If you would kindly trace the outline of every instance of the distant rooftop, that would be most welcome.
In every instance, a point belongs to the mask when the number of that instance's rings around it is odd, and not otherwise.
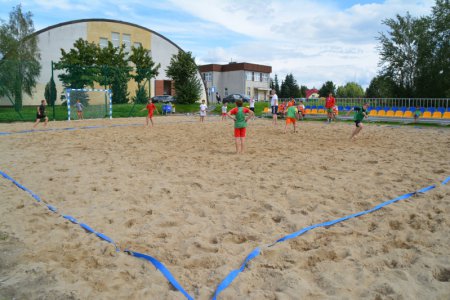
[[[200,73],[201,72],[219,72],[240,71],[250,71],[264,73],[271,73],[272,71],[272,67],[270,66],[255,64],[243,62],[244,63],[231,62],[230,63],[222,65],[218,64],[211,64],[203,65],[199,66]]]

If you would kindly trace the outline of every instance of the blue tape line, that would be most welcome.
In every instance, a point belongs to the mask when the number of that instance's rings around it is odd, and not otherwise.
[[[71,216],[67,215],[62,215],[62,217],[70,221],[75,224],[79,224],[79,223],[76,219]]]
[[[12,133],[8,132],[0,132],[0,135],[9,135]]]
[[[183,294],[187,299],[191,300],[195,299],[194,298],[190,296],[176,280],[167,268],[160,262],[156,259],[151,256],[144,254],[128,250],[124,250],[127,252],[136,257],[145,259],[146,260],[153,264],[175,288]]]
[[[424,193],[429,191],[437,187],[435,186],[437,185],[432,185],[421,189],[416,192],[418,193]]]
[[[81,127],[81,129],[92,129],[106,127],[104,126],[85,126]]]
[[[295,238],[315,228],[320,227],[328,227],[347,220],[371,213],[384,207],[388,205],[396,202],[402,200],[407,199],[414,195],[418,193],[424,193],[436,187],[435,185],[418,190],[417,192],[409,193],[400,196],[390,200],[384,202],[368,210],[363,211],[352,214],[333,220],[327,221],[322,223],[314,224],[310,226],[304,228],[298,231],[287,235],[277,240],[273,244],[269,245],[272,246],[280,242]],[[214,295],[213,300],[215,300],[218,294],[223,290],[230,285],[233,280],[242,272],[246,264],[250,257],[258,248],[248,256],[239,270],[235,270],[230,273],[219,285]],[[254,259],[252,257],[249,259]]]
[[[5,173],[1,171],[0,172],[0,173],[4,178],[9,180],[18,187],[23,190],[29,193],[37,202],[41,202],[41,198],[37,195],[35,194],[30,190],[24,186],[19,183],[14,179]]]
[[[51,211],[55,213],[57,212],[57,211],[56,207],[55,207],[51,205],[47,204],[47,208]]]
[[[446,185],[449,181],[450,183],[450,177],[447,177],[442,183],[442,185]]]
[[[255,248],[245,259],[243,263],[239,269],[231,271],[225,278],[218,286],[216,290],[212,299],[216,300],[218,295],[231,284],[234,280],[239,274],[239,273],[243,272],[245,268],[249,262],[260,254],[260,250],[259,248]]]
[[[86,224],[84,223],[80,223],[79,225],[84,229],[87,231],[95,234],[97,232],[94,230]]]
[[[349,219],[358,217],[373,212],[398,201],[403,200],[420,193],[424,193],[436,188],[436,185],[431,185],[412,193],[408,193],[393,199],[384,202],[368,210],[359,212],[337,219],[309,226],[291,234],[284,236],[271,245],[297,237],[317,227],[328,227]],[[154,258],[148,255],[126,250],[125,251],[136,257],[145,259],[153,264],[177,290],[181,292],[189,300],[193,299],[182,287],[175,279],[168,269],[160,262]],[[260,249],[256,248],[246,257],[240,268],[229,273],[225,279],[219,284],[213,296],[213,300],[216,300],[217,296],[232,283],[237,276],[243,271],[249,262],[260,254]],[[78,224],[87,231],[95,234],[100,238],[114,245],[117,251],[121,250],[116,245],[112,239],[105,235],[96,231],[84,223],[80,223],[73,217],[66,215],[62,215],[62,217],[74,223]],[[35,199],[39,202],[41,201],[40,197],[5,173],[0,170],[0,175],[14,183],[18,187],[27,192]],[[57,212],[57,209],[53,205],[46,204],[47,208],[53,212]],[[450,177],[448,177],[441,183],[444,185],[450,182]],[[67,129],[71,130],[72,128]]]

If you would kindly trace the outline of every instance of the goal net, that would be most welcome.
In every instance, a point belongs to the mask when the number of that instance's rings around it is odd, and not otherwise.
[[[67,102],[68,120],[86,119],[103,118],[112,118],[112,95],[111,90],[107,89],[68,89],[65,90]]]

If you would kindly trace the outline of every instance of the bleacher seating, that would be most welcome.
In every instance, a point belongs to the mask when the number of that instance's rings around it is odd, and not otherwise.
[[[409,111],[405,111],[403,117],[404,118],[412,118],[413,116],[413,112],[408,110]]]
[[[386,111],[382,109],[378,111],[378,115],[376,116],[381,117],[385,117],[386,115]]]
[[[394,115],[394,117],[397,117],[402,118],[404,114],[402,110],[397,110]]]
[[[386,117],[394,117],[395,113],[393,110],[388,110],[386,113]]]
[[[441,119],[443,114],[441,112],[437,111],[436,111],[432,114],[432,118],[437,119]]]

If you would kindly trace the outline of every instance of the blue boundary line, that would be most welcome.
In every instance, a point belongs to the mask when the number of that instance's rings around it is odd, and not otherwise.
[[[38,202],[42,203],[52,212],[57,214],[67,220],[73,223],[78,225],[88,232],[94,234],[101,239],[115,246],[117,252],[121,251],[114,241],[114,240],[107,236],[102,233],[98,232],[92,228],[88,225],[80,222],[73,217],[69,215],[59,214],[57,208],[49,204],[44,202],[40,197],[8,175],[0,170],[0,175],[6,179],[10,181],[15,185],[28,193]],[[188,299],[193,300],[193,298],[187,293],[170,272],[161,262],[154,258],[148,255],[136,252],[127,249],[122,251],[136,257],[145,259],[154,265],[170,283]]]
[[[10,135],[30,133],[46,132],[59,131],[68,131],[88,129],[99,129],[106,128],[123,127],[127,127],[144,126],[144,123],[134,123],[132,124],[123,124],[101,125],[97,125],[77,127],[54,128],[38,129],[35,130],[31,129],[9,132],[0,132],[0,136],[5,136]],[[191,120],[188,120],[184,121],[179,121],[167,122],[160,124],[162,125],[169,124],[192,123],[196,123],[199,121],[195,120],[196,121]]]
[[[410,193],[408,193],[393,199],[384,202],[368,210],[359,212],[336,219],[312,225],[304,228],[296,232],[287,235],[277,240],[267,247],[271,247],[281,242],[298,237],[309,231],[319,227],[329,227],[341,222],[374,212],[386,206],[411,197],[415,195],[423,194],[436,188],[435,184]],[[78,225],[88,232],[94,234],[101,239],[115,246],[116,251],[121,251],[114,241],[106,235],[96,231],[86,224],[78,222],[76,219],[68,215],[59,214],[57,208],[47,203],[44,203],[39,196],[19,183],[14,179],[4,172],[0,171],[0,175],[31,195],[37,202],[42,202],[48,209],[73,223]],[[154,265],[171,284],[189,300],[195,299],[187,293],[170,272],[160,261],[149,255],[125,249],[123,252],[127,253],[135,257],[144,259]],[[239,274],[243,272],[251,260],[260,255],[261,251],[258,246],[245,258],[239,269],[233,270],[220,282],[215,291],[212,299],[216,300],[220,293],[232,284]],[[450,177],[448,177],[441,182],[441,185],[445,185],[450,182]]]
[[[56,128],[34,129],[30,129],[18,131],[4,132],[0,132],[0,136],[4,136],[17,134],[32,133],[42,132],[61,131],[66,131],[86,129],[95,129],[106,128],[123,127],[144,126],[144,123],[134,123],[132,124],[124,124],[102,125],[96,125],[88,126],[74,127]],[[195,120],[187,120],[183,121],[176,121],[166,122],[159,125],[162,125],[169,124],[192,123],[196,123],[199,121]],[[214,122],[215,120],[213,121],[206,121],[209,122]]]
[[[304,228],[296,232],[287,235],[277,240],[273,243],[267,246],[271,247],[279,243],[291,239],[295,238],[313,229],[320,227],[329,227],[341,222],[364,215],[371,213],[396,202],[410,198],[411,196],[425,193],[437,187],[436,185],[432,185],[416,191],[417,192],[408,193],[398,197],[391,200],[386,201],[376,206],[371,209],[352,214],[344,217],[329,221],[312,225]],[[259,255],[259,248],[255,248],[245,259],[244,262],[238,270],[234,270],[229,273],[225,278],[217,287],[214,293],[213,300],[216,300],[218,295],[230,285],[236,279],[239,274],[245,270],[245,266],[254,258]],[[444,185],[450,182],[450,177],[448,177],[440,184]]]

